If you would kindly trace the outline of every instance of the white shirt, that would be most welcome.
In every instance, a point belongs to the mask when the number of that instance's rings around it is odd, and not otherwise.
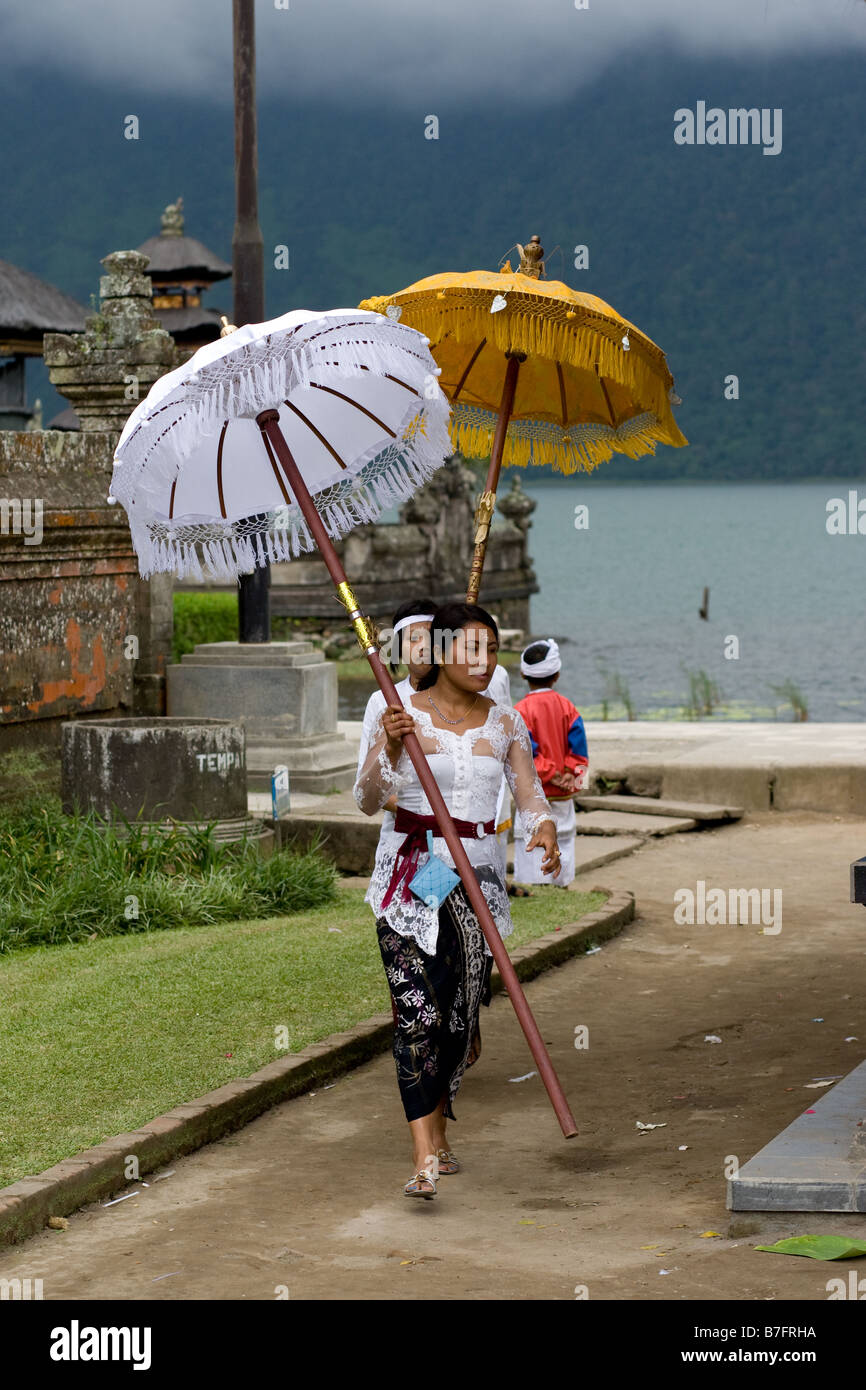
[[[531,835],[543,819],[553,819],[535,769],[528,730],[518,711],[492,703],[483,726],[462,732],[436,727],[429,712],[408,700],[406,706],[415,718],[417,735],[447,807],[453,818],[484,825],[494,819],[503,773]],[[434,954],[438,937],[438,913],[412,894],[406,903],[399,886],[387,908],[381,908],[405,834],[394,831],[393,821],[382,829],[366,900],[378,918],[384,916],[396,933],[413,937],[427,954]],[[385,751],[385,736],[380,720],[366,760],[353,789],[360,809],[371,815],[394,793],[400,806],[425,816],[433,811],[408,755],[403,751],[395,769]],[[513,929],[495,833],[463,841],[501,936],[507,936]],[[433,852],[452,868],[456,867],[443,837],[433,835]],[[426,851],[419,860],[419,868],[427,861]]]
[[[361,774],[380,716],[388,705],[382,691],[377,689],[368,699],[363,718],[357,770],[357,778]],[[482,693],[502,705],[512,707],[509,676],[505,667],[498,664],[488,686]],[[402,704],[406,707],[414,692],[408,675],[394,685]],[[385,810],[383,814],[383,830],[393,830],[394,817],[392,812]],[[502,820],[501,810],[504,794],[497,809],[497,819]]]

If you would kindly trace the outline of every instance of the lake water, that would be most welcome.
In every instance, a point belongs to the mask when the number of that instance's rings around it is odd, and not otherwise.
[[[802,695],[810,721],[860,721],[866,718],[864,658],[866,651],[866,535],[830,535],[827,530],[827,501],[847,496],[854,483],[655,485],[582,484],[580,479],[534,483],[524,475],[524,488],[537,500],[529,545],[541,591],[531,599],[532,636],[556,636],[564,661],[559,686],[588,716],[618,718],[625,718],[624,691],[637,718],[683,718],[690,707],[690,684],[702,671],[722,695],[711,717],[733,719],[791,719],[794,711],[786,696],[771,689],[792,681]],[[361,690],[341,693],[341,718],[357,717],[364,703]],[[588,506],[588,529],[575,529],[575,507]],[[704,586],[710,589],[708,622],[698,618]],[[527,689],[515,670],[511,682],[515,699]]]
[[[848,502],[849,483],[584,486],[573,480],[526,485],[537,502],[529,546],[541,589],[532,601],[533,635],[555,636],[561,642],[563,666],[559,687],[596,718],[607,693],[610,717],[624,717],[623,704],[611,695],[617,672],[626,686],[636,717],[681,717],[689,702],[689,673],[704,672],[719,688],[724,701],[713,717],[755,719],[792,718],[791,705],[771,688],[792,681],[801,690],[811,721],[858,721],[866,718],[864,577],[866,573],[866,535],[829,535],[827,505],[834,496]],[[588,529],[575,530],[575,506],[588,506]],[[710,589],[708,622],[698,616],[704,586]]]

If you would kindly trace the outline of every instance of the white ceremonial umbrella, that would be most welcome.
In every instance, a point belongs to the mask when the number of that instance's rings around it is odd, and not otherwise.
[[[223,338],[198,350],[182,367],[158,380],[127,421],[115,453],[111,497],[125,506],[142,575],[170,571],[180,576],[235,578],[260,566],[318,548],[388,705],[401,703],[379,651],[374,626],[361,613],[332,542],[417,490],[450,455],[449,403],[438,383],[438,370],[423,334],[377,313],[342,309],[320,314],[297,310],[273,321],[223,331]],[[478,881],[417,738],[411,733],[403,741],[479,920],[566,1138],[577,1134],[575,1122]]]
[[[449,405],[437,383],[438,370],[422,334],[370,312],[339,309],[323,315],[298,310],[270,322],[242,327],[198,350],[183,366],[159,379],[127,420],[115,453],[112,496],[126,508],[143,576],[164,570],[184,577],[229,579],[314,548],[293,488],[255,418],[264,410],[276,409],[281,433],[294,457],[302,462],[304,480],[332,541],[413,494],[452,453],[448,431]]]

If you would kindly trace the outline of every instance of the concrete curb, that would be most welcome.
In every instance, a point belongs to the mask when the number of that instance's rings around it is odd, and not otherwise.
[[[0,1190],[0,1245],[19,1243],[42,1229],[50,1217],[64,1216],[89,1203],[104,1199],[132,1183],[125,1170],[128,1158],[135,1156],[140,1177],[183,1155],[236,1130],[276,1104],[315,1088],[390,1049],[394,1029],[390,1013],[381,1013],[293,1054],[278,1058],[246,1078],[240,1078],[169,1111],[132,1132],[109,1138],[99,1145]],[[626,890],[611,894],[602,908],[515,951],[513,961],[518,978],[525,982],[581,953],[587,943],[599,944],[620,932],[635,916],[634,895]],[[498,970],[494,969],[490,985],[494,995],[504,988]]]

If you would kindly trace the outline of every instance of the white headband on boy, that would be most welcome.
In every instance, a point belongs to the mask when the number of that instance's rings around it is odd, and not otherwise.
[[[434,613],[418,613],[404,618],[395,624],[393,630],[393,636],[395,636],[402,630],[416,623],[433,621]]]
[[[521,674],[532,679],[549,677],[558,674],[562,668],[558,644],[554,639],[542,639],[542,642],[532,642],[521,655],[520,668]],[[547,655],[543,660],[533,663],[529,663],[525,660],[526,652],[536,645],[547,645]]]

